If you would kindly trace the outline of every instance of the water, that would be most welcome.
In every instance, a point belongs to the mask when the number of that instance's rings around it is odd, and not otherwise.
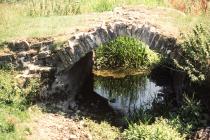
[[[141,109],[139,108],[146,109],[150,109],[152,106],[154,102],[159,102],[163,100],[163,97],[159,95],[163,95],[163,88],[165,87],[159,86],[147,75],[136,75],[134,76],[127,76],[123,78],[119,78],[105,77],[94,76],[94,90],[96,93],[109,100],[109,105],[117,111],[119,111],[125,114],[129,114],[133,112],[136,109]]]

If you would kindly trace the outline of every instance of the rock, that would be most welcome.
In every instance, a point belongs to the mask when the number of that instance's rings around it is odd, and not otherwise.
[[[42,51],[44,52],[40,52],[38,55],[38,59],[41,59],[46,58],[50,56],[50,52],[48,51]]]
[[[20,41],[16,41],[10,42],[9,41],[8,46],[11,51],[17,52],[26,51],[30,49],[30,44],[25,40],[18,40]]]
[[[210,128],[208,127],[204,128],[203,128],[197,131],[192,139],[197,140],[209,140],[210,138]]]
[[[50,47],[48,46],[44,46],[40,48],[40,51],[38,55],[38,59],[42,59],[50,56],[51,54]]]
[[[15,58],[13,54],[12,54],[4,54],[0,56],[0,62],[5,62],[3,63],[12,62],[16,59]]]
[[[26,56],[30,56],[31,57],[37,55],[38,53],[36,50],[32,49],[31,49],[27,51],[22,51],[18,53],[17,54],[18,57]]]
[[[79,138],[75,135],[70,135],[69,138],[69,140],[78,140]]]

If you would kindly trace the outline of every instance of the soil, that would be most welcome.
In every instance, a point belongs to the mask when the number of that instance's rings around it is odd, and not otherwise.
[[[81,121],[66,117],[60,114],[46,113],[45,113],[40,116],[41,117],[35,118],[33,118],[33,122],[34,122],[32,130],[32,135],[30,135],[26,138],[29,140],[88,140],[92,139],[90,133],[86,131],[83,125],[84,124],[83,121]]]
[[[30,126],[31,133],[28,133],[27,140],[93,140],[92,135],[87,127],[86,122],[85,124],[84,118],[88,118],[94,121],[99,123],[105,121],[109,122],[110,124],[119,127],[117,128],[122,128],[122,123],[113,119],[117,118],[111,107],[108,106],[107,100],[96,94],[92,94],[91,96],[87,97],[78,97],[77,102],[77,106],[73,109],[66,107],[68,103],[68,99],[58,100],[52,100],[36,103],[37,106],[42,109],[41,115],[36,116],[32,116],[32,122]]]

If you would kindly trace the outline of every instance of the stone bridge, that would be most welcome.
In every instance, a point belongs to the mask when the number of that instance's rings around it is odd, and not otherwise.
[[[88,53],[92,51],[101,45],[109,42],[117,37],[122,36],[127,36],[136,38],[144,42],[153,50],[168,57],[177,59],[178,53],[178,46],[176,42],[176,38],[164,36],[160,31],[153,26],[149,24],[140,24],[121,22],[115,22],[111,24],[108,23],[103,26],[96,28],[89,32],[83,33],[78,34],[72,37],[66,42],[64,44],[62,48],[62,49],[56,51],[57,56],[59,57],[64,68],[62,69],[66,69],[70,68],[83,57]]]
[[[171,29],[167,28],[165,29],[155,24],[159,18],[159,11],[163,14],[167,11],[171,11],[171,9],[160,9],[152,11],[151,9],[146,9],[141,7],[135,8],[117,8],[112,12],[105,14],[103,22],[99,25],[95,27],[89,27],[86,31],[74,33],[74,34],[68,37],[70,38],[56,48],[55,47],[53,38],[42,39],[42,41],[35,43],[29,40],[22,40],[10,42],[5,44],[9,49],[9,52],[0,54],[0,63],[12,63],[22,71],[21,77],[29,77],[38,76],[41,74],[44,79],[48,79],[47,86],[44,86],[42,90],[42,95],[47,96],[53,94],[67,94],[71,93],[72,97],[83,89],[86,89],[87,79],[89,79],[92,72],[93,61],[91,52],[102,44],[105,44],[119,36],[128,36],[136,38],[146,43],[153,50],[164,55],[164,56],[175,59],[179,59],[179,45],[177,45],[177,40],[176,27],[173,27],[173,33],[166,31]],[[182,13],[178,13],[182,17]]]
[[[145,15],[141,13],[146,9],[137,10],[128,8],[126,9],[120,8],[116,8],[112,14],[114,14],[108,20],[103,22],[100,26],[94,28],[90,28],[85,32],[81,32],[71,36],[69,40],[65,42],[61,48],[55,52],[60,59],[63,69],[69,69],[77,62],[89,52],[92,51],[101,45],[107,43],[112,40],[119,36],[127,36],[136,38],[144,42],[153,50],[170,58],[179,59],[178,51],[179,47],[177,44],[177,33],[173,31],[169,33],[165,30],[160,28],[155,24],[148,22],[153,19],[148,13]],[[177,30],[174,26],[173,29]]]

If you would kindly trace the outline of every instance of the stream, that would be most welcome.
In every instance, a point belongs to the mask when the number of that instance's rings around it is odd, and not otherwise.
[[[104,76],[94,76],[94,91],[99,95],[107,99],[110,106],[117,112],[119,112],[125,115],[127,115],[132,114],[135,110],[144,109],[151,109],[154,103],[159,103],[164,101],[164,95],[170,90],[164,90],[168,88],[170,88],[170,84],[169,79],[166,74],[166,76],[165,77],[161,77],[161,75],[153,77],[151,72],[150,74],[128,75],[122,78],[116,78],[109,76],[108,77]],[[162,80],[157,80],[160,79]]]

